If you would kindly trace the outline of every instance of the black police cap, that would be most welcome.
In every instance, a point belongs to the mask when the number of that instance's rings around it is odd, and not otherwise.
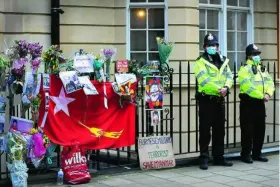
[[[204,45],[219,45],[218,40],[216,36],[210,33],[208,34],[204,37]]]
[[[253,55],[257,55],[261,54],[261,52],[255,44],[251,44],[247,46],[246,49],[246,56],[249,56],[255,54]]]

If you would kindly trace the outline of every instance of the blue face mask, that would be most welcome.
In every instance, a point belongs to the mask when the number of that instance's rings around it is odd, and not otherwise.
[[[211,46],[206,48],[208,54],[211,55],[215,55],[216,53],[216,47],[215,46]]]
[[[253,56],[252,58],[253,62],[258,63],[260,63],[261,59],[260,56]]]

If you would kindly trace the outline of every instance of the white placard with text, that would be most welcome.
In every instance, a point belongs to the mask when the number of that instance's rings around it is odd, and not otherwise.
[[[142,137],[138,139],[138,149],[140,164],[141,169],[144,170],[167,168],[175,167],[176,166],[172,145],[172,138],[169,136],[154,136],[152,137]]]

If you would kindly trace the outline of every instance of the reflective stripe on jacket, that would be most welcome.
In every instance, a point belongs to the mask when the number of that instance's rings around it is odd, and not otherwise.
[[[252,60],[247,60],[246,65],[241,67],[238,73],[238,78],[240,85],[240,93],[246,94],[253,98],[259,99],[263,99],[265,94],[272,96],[274,92],[275,88],[274,82],[269,74],[266,69],[263,73],[261,70],[261,66],[257,64],[257,72],[256,76],[253,72],[252,68],[253,64],[254,64]]]
[[[202,57],[196,61],[196,62],[194,66],[194,71],[196,78],[198,82],[198,91],[199,93],[203,93],[209,95],[219,96],[218,90],[226,86],[230,89],[232,86],[233,81],[233,77],[230,68],[228,64],[230,60],[226,58],[223,64],[219,70],[214,64],[213,64],[209,62]]]

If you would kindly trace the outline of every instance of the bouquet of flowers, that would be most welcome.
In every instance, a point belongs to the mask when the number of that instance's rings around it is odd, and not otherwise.
[[[8,150],[7,150],[9,158],[8,168],[11,174],[11,178],[13,186],[14,187],[27,187],[27,179],[28,175],[27,172],[28,170],[26,165],[24,161],[27,155],[29,146],[30,136],[28,135],[24,135],[19,132],[14,130],[10,130],[7,137],[7,146]]]
[[[168,63],[168,59],[171,53],[173,48],[174,42],[168,42],[164,40],[164,38],[157,37],[156,40],[157,40],[158,48],[159,53],[160,61],[161,64]]]
[[[12,46],[8,51],[8,56],[12,63],[12,67],[10,80],[9,83],[12,84],[12,91],[16,94],[21,94],[23,90],[23,78],[25,70],[25,67],[27,63],[29,60],[28,56],[29,52],[29,43],[24,40],[18,40],[20,41],[15,41],[15,45]]]
[[[5,83],[6,79],[5,80],[6,73],[6,68],[9,67],[9,59],[5,56],[0,55],[0,90],[5,90],[6,82]]]
[[[41,101],[40,95],[38,95],[34,98],[29,98],[31,101],[31,106],[32,120],[36,123],[38,119],[39,109]]]
[[[101,49],[101,52],[105,62],[106,66],[106,80],[109,81],[110,79],[110,66],[112,59],[112,58],[116,53],[116,49],[114,48],[112,49]]]
[[[21,94],[23,91],[23,81],[22,79],[24,75],[24,68],[19,68],[21,69],[12,69],[11,74],[12,72],[12,75],[10,79],[10,80],[12,83],[12,89],[13,93],[17,94]]]
[[[29,156],[30,157],[32,162],[36,168],[38,168],[46,153],[47,148],[50,146],[50,143],[46,135],[45,135],[41,132],[34,128],[33,127],[30,133],[32,134],[30,149]]]
[[[100,82],[104,81],[103,80],[104,73],[103,71],[103,67],[104,61],[102,60],[100,56],[97,56],[94,60],[93,64],[95,76],[95,79]]]
[[[48,50],[42,53],[42,58],[45,64],[45,70],[47,73],[56,74],[59,72],[59,65],[61,60],[65,58],[62,57],[62,50],[59,49],[59,46],[55,45],[52,45]]]
[[[32,72],[33,74],[37,74],[38,73],[38,69],[40,65],[41,61],[40,56],[41,58],[42,53],[42,49],[43,45],[42,47],[39,43],[31,43],[28,45],[30,56],[31,54],[31,64]]]

